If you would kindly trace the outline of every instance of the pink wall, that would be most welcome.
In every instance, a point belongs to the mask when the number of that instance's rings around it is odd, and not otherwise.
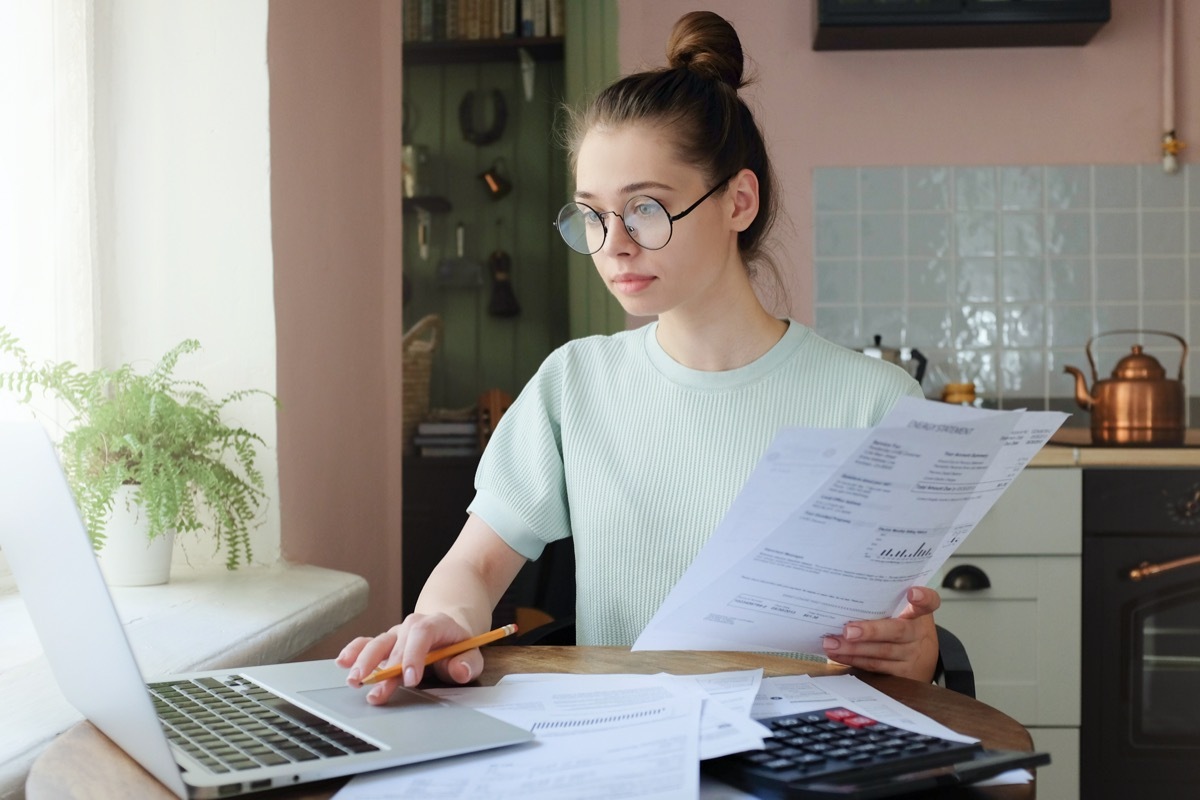
[[[347,570],[366,577],[370,585],[371,610],[308,655],[330,655],[353,633],[376,633],[395,620],[400,607],[401,399],[401,306],[400,99],[401,6],[389,0],[274,0],[269,7],[268,56],[271,85],[271,187],[278,354],[278,440],[283,556],[288,560]]]
[[[792,229],[785,223],[778,228],[781,266],[791,274],[791,313],[811,322],[812,272],[810,222],[812,214],[811,173],[815,167],[853,165],[1143,163],[1158,160],[1162,123],[1162,4],[1160,0],[1113,0],[1112,20],[1084,47],[813,52],[811,3],[788,0],[710,0],[702,5],[732,21],[760,79],[746,94],[771,147]],[[666,38],[677,17],[699,6],[691,0],[618,0],[620,61],[623,72],[664,63]],[[1200,2],[1176,0],[1176,128],[1181,139],[1196,139],[1185,160],[1200,149]]]
[[[352,634],[377,632],[398,618],[400,602],[401,403],[400,206],[401,6],[391,0],[271,0],[267,49],[271,79],[272,208],[278,352],[280,490],[284,556],[291,560],[353,571],[371,584],[371,610],[307,655],[329,656]],[[1156,160],[1160,129],[1161,5],[1147,0],[1114,0],[1113,21],[1084,48],[813,53],[810,5],[792,0],[710,0],[705,5],[733,20],[761,78],[748,94],[772,145],[791,223],[780,225],[780,261],[790,269],[792,313],[811,321],[811,171],[820,166],[926,164],[1136,163]],[[662,64],[666,36],[676,18],[697,5],[691,0],[619,0],[622,69]],[[1178,129],[1182,138],[1200,139],[1200,2],[1177,2]]]

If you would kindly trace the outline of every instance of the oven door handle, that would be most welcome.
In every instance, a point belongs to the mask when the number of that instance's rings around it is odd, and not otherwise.
[[[1129,579],[1136,581],[1183,567],[1200,564],[1200,554],[1155,564],[1144,562],[1129,572]]]

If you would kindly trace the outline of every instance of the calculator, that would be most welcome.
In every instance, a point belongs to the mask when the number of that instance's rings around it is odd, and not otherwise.
[[[774,735],[764,740],[764,749],[747,751],[701,762],[704,773],[765,799],[852,798],[864,800],[899,796],[942,786],[972,783],[1012,769],[1041,766],[1051,762],[1047,753],[987,750],[977,742],[960,742],[885,724],[841,706],[760,720]]]

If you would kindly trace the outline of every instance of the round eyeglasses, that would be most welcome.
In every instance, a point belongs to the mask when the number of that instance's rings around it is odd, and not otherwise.
[[[716,185],[685,210],[672,217],[659,200],[641,194],[630,199],[620,214],[614,211],[599,212],[584,203],[570,202],[563,206],[553,224],[569,247],[578,253],[589,255],[596,253],[603,247],[608,230],[605,218],[611,215],[621,219],[629,236],[643,249],[658,250],[666,246],[671,239],[674,222],[684,218],[729,181],[733,175]]]

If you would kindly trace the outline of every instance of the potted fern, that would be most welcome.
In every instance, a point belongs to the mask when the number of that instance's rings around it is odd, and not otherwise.
[[[73,362],[36,364],[4,326],[0,326],[0,356],[15,360],[15,368],[0,373],[0,388],[15,393],[22,402],[29,402],[37,391],[60,400],[72,418],[59,444],[63,465],[95,550],[102,556],[112,521],[126,502],[136,505],[150,542],[178,533],[205,531],[213,537],[215,548],[225,552],[225,565],[231,570],[252,560],[250,530],[260,523],[259,510],[265,500],[264,477],[256,466],[257,447],[265,443],[256,433],[224,422],[222,414],[228,406],[255,395],[275,398],[263,390],[237,391],[215,400],[202,384],[174,376],[179,358],[199,350],[199,342],[189,339],[172,348],[148,372],[139,372],[127,364],[114,369],[80,370]]]

